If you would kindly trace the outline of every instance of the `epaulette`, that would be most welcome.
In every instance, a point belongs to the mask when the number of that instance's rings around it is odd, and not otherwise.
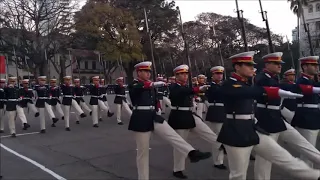
[[[271,78],[271,76],[267,73],[263,73],[269,78]]]
[[[232,77],[229,78],[232,79],[230,80],[236,81],[238,80]]]

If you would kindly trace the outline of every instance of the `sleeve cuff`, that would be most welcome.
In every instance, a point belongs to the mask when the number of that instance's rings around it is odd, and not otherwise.
[[[193,90],[194,93],[197,94],[200,92],[200,87],[194,87]]]
[[[279,93],[279,88],[277,87],[263,87],[269,99],[278,99],[280,98]]]
[[[313,94],[313,86],[309,85],[299,85],[301,90],[303,94]]]
[[[146,81],[145,83],[144,81],[143,88],[148,89],[152,87],[152,82],[150,81]]]

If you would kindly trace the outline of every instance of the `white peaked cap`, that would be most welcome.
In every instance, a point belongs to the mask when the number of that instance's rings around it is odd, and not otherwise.
[[[253,57],[255,55],[255,51],[247,51],[249,52],[245,52],[234,55],[228,58],[231,59],[241,57]]]
[[[220,73],[224,72],[225,68],[222,66],[215,66],[211,68],[210,71],[214,73],[215,72],[220,72]]]
[[[282,57],[283,53],[281,52],[273,52],[275,53],[271,53],[264,56],[261,58],[265,61],[263,62],[274,62],[285,63],[282,61]]]
[[[0,81],[1,82],[6,82],[6,79],[1,78]]]
[[[143,61],[145,62],[141,62],[135,65],[134,68],[137,70],[151,70],[151,68],[152,62],[148,61]]]
[[[205,75],[201,74],[200,74],[196,77],[201,78],[205,78]]]
[[[17,80],[17,77],[11,77],[7,78],[10,80]]]
[[[290,69],[286,71],[283,73],[286,75],[292,74],[295,74],[295,69]]]
[[[309,57],[304,57],[299,59],[300,63],[303,64],[318,64],[319,56],[307,56]]]
[[[29,82],[29,79],[23,79],[22,82]]]
[[[78,78],[74,79],[74,81],[81,81],[79,80],[81,79]]]
[[[65,76],[62,78],[67,79],[71,79],[71,76]]]
[[[92,79],[99,79],[101,77],[97,76],[93,76],[95,77],[92,77]]]
[[[189,70],[189,66],[185,64],[181,65],[180,65],[176,67],[173,71],[175,73],[179,73],[188,72]]]
[[[282,57],[283,53],[281,52],[273,52],[275,53],[271,53],[264,56],[261,58],[263,59],[271,57]]]
[[[123,77],[119,77],[115,80],[123,80],[125,78]]]
[[[38,79],[46,79],[48,77],[44,76],[39,76]]]

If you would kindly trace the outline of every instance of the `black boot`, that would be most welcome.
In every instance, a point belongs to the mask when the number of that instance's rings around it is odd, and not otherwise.
[[[82,118],[86,117],[86,114],[83,113],[79,116]]]
[[[103,121],[102,118],[99,118],[99,122],[102,122]]]
[[[24,123],[23,126],[23,130],[27,130],[30,126],[28,123]]]
[[[54,123],[50,126],[52,127],[56,127],[56,125]]]
[[[64,116],[62,116],[61,119],[64,120]]]
[[[255,160],[255,157],[252,155],[250,155],[250,160]]]
[[[0,130],[0,133],[4,133],[4,130]]]
[[[76,121],[76,124],[80,124],[80,122],[78,121]]]
[[[115,114],[109,111],[108,112],[108,117],[111,117]]]
[[[56,118],[52,118],[53,123],[59,122],[57,121],[60,119]]]
[[[68,127],[64,129],[67,131],[71,131],[72,130]]]
[[[12,136],[11,137],[15,138],[16,136],[16,134],[14,133],[10,135]]]
[[[98,128],[99,127],[98,124],[94,124],[93,127]]]
[[[92,111],[90,111],[89,115],[92,116]]]
[[[198,150],[193,150],[189,152],[188,156],[192,164],[193,163],[198,162],[198,161],[210,158],[213,155],[209,152],[202,152]]]
[[[214,165],[215,168],[222,170],[226,170],[228,168],[223,164],[219,164],[221,165]]]
[[[123,125],[125,123],[122,122],[118,122],[118,125]]]
[[[187,176],[183,174],[183,171],[176,171],[178,172],[173,172],[173,176],[180,179],[187,179]]]
[[[37,112],[36,114],[35,112],[35,117],[38,117],[39,116],[39,112]]]
[[[43,134],[47,132],[45,131],[47,130],[43,129],[39,132]]]

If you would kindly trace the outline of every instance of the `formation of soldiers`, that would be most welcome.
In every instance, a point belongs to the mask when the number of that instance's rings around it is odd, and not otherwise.
[[[252,151],[255,155],[254,170],[254,178],[260,180],[270,179],[272,163],[276,165],[293,178],[316,180],[320,178],[320,171],[313,168],[313,164],[320,164],[320,152],[315,147],[320,127],[320,83],[313,78],[318,74],[318,56],[312,56],[299,59],[302,70],[301,76],[296,79],[294,69],[286,70],[282,82],[278,78],[282,68],[282,53],[278,52],[269,54],[263,57],[265,68],[257,74],[254,65],[254,52],[244,52],[230,57],[234,71],[229,78],[224,79],[224,66],[215,66],[210,69],[212,74],[210,84],[204,75],[199,75],[192,79],[193,85],[188,85],[189,69],[188,65],[180,65],[173,70],[174,76],[167,79],[158,76],[155,82],[150,80],[152,68],[152,63],[147,61],[136,64],[137,79],[128,85],[129,94],[132,106],[126,97],[125,87],[122,76],[118,78],[115,90],[116,118],[118,124],[122,125],[121,112],[123,108],[130,117],[128,129],[134,132],[137,148],[137,158],[138,180],[149,180],[149,144],[151,133],[155,133],[173,146],[173,176],[177,178],[186,179],[185,170],[185,160],[188,156],[192,164],[212,157],[213,167],[223,170],[229,169],[229,180],[242,180],[247,178],[247,171]],[[30,90],[28,80],[23,80],[21,89],[16,86],[16,77],[10,77],[7,81],[1,78],[0,101],[0,113],[8,115],[10,133],[15,137],[15,119],[20,118],[23,130],[29,128],[25,114],[27,108],[31,110],[35,117],[39,116],[41,133],[46,133],[44,110],[48,113],[54,128],[59,118],[65,120],[65,131],[70,131],[70,111],[71,107],[77,112],[76,123],[80,123],[79,118],[85,118],[88,112],[92,117],[93,127],[97,127],[103,113],[112,116],[107,99],[105,81],[97,76],[92,79],[92,85],[85,87],[80,85],[80,79],[74,79],[74,85],[70,76],[64,77],[64,83],[58,86],[55,78],[50,80],[50,85],[46,85],[46,76],[39,76],[37,85]],[[188,143],[188,137],[192,132],[212,145],[211,153],[198,150]],[[278,144],[279,139],[292,146],[301,154],[300,158],[293,157],[289,152]],[[86,103],[83,98],[86,88],[90,93],[90,108]],[[161,115],[166,112],[166,108],[171,109],[167,120]],[[224,158],[227,154],[229,167],[224,166]],[[3,117],[1,116],[1,132],[3,132]],[[205,120],[202,116],[206,112]]]
[[[4,79],[0,79],[0,133],[4,132],[4,127],[5,115],[7,115],[9,131],[12,137],[16,137],[16,133],[15,120],[18,119],[21,121],[23,130],[27,130],[30,126],[27,121],[25,113],[30,113],[34,114],[34,117],[39,117],[40,123],[40,133],[46,133],[45,116],[46,112],[52,122],[51,127],[56,127],[56,124],[60,119],[65,121],[65,130],[70,132],[70,110],[73,109],[77,115],[75,119],[75,124],[80,124],[80,118],[84,118],[88,114],[92,116],[93,127],[99,127],[98,122],[102,120],[102,115],[105,114],[109,117],[113,116],[114,113],[110,110],[107,98],[107,87],[104,83],[104,79],[100,79],[98,75],[92,78],[92,84],[87,87],[80,85],[80,79],[74,79],[72,84],[72,76],[65,76],[64,81],[61,85],[57,85],[57,79],[50,79],[50,85],[46,84],[47,80],[46,76],[38,76],[38,84],[36,84],[30,89],[29,80],[25,79],[21,81],[21,88],[17,83],[17,77],[9,77],[8,80]],[[121,110],[123,106],[125,110],[130,116],[132,112],[130,108],[131,106],[126,99],[125,90],[125,86],[123,83],[123,77],[118,77],[115,92],[116,96],[114,102],[117,106],[117,122],[119,125],[123,125],[121,118]],[[84,100],[84,96],[87,89],[90,93],[90,101],[91,109]]]

